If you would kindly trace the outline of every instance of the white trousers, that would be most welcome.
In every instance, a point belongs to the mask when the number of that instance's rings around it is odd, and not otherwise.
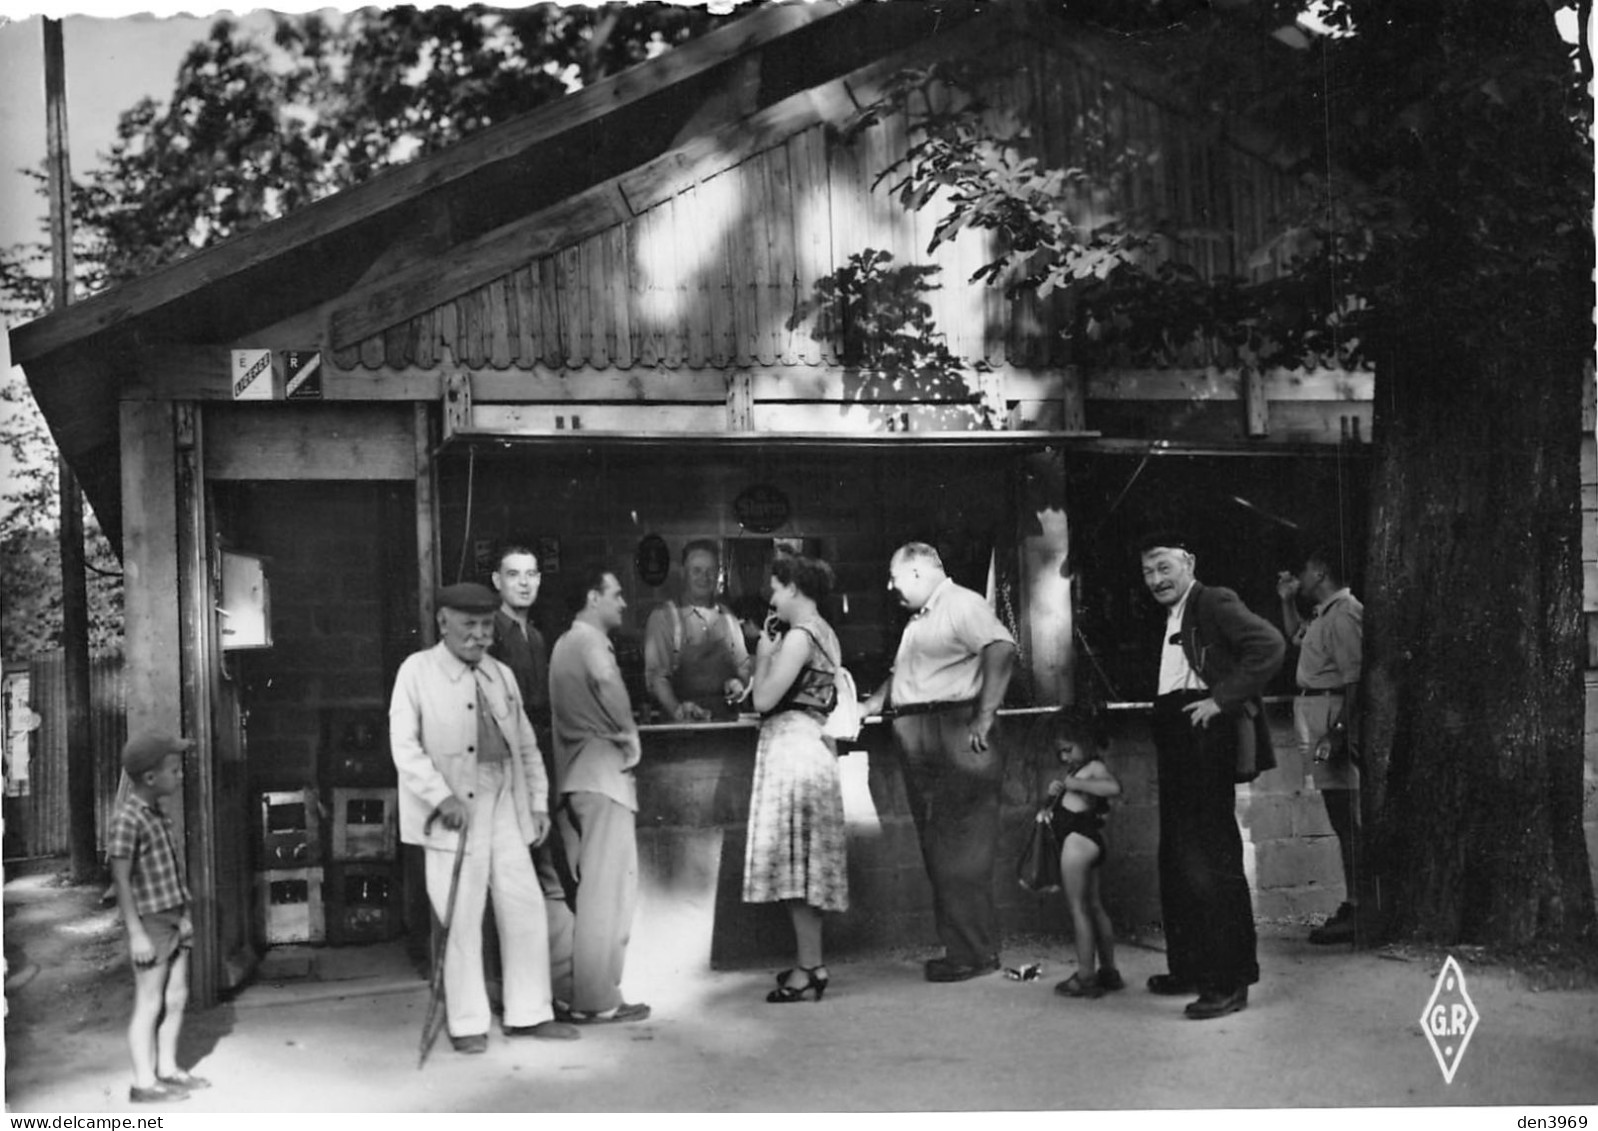
[[[479,765],[476,789],[470,803],[468,848],[462,867],[446,951],[444,973],[447,1025],[451,1037],[487,1034],[492,1016],[484,981],[482,935],[486,901],[492,895],[503,967],[504,1025],[514,1027],[533,1025],[553,1019],[547,928],[543,894],[527,845],[523,842],[515,815],[510,770],[503,762]],[[430,902],[441,922],[446,910],[455,858],[453,851],[426,850],[426,881]]]

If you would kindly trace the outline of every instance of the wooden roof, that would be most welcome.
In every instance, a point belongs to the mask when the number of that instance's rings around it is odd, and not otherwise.
[[[320,345],[343,369],[430,370],[448,353],[456,365],[528,369],[737,366],[834,362],[826,336],[775,330],[806,288],[858,247],[807,242],[766,219],[792,214],[790,198],[819,181],[870,197],[869,177],[835,160],[829,134],[881,80],[917,56],[1046,37],[1052,48],[1113,66],[1147,92],[1160,78],[1108,44],[1064,33],[1053,19],[1040,26],[1028,0],[990,4],[897,2],[838,5],[829,2],[772,6],[618,75],[220,245],[12,331],[12,350],[112,542],[120,545],[119,397],[162,394],[160,373],[141,373],[141,356],[162,344],[240,345],[265,328],[297,327],[300,345]],[[697,186],[718,182],[761,203],[715,253],[720,263],[700,278],[699,320],[651,324],[639,314],[649,292],[631,253],[644,234],[666,227]],[[1050,364],[1053,335],[1032,311],[1024,334],[991,293],[976,324],[951,331],[965,357],[1018,365]],[[1181,188],[1185,219],[1238,219],[1243,205],[1205,200]],[[851,233],[915,259],[918,235],[913,221],[897,229]],[[1194,149],[1195,164],[1141,190],[1177,193],[1176,180],[1221,181]],[[1248,204],[1257,217],[1281,187],[1257,180]],[[1227,151],[1275,157],[1253,139],[1231,134]],[[1206,267],[1239,269],[1236,236]],[[749,312],[712,295],[747,289]],[[1125,111],[1153,122],[1161,112],[1141,104]],[[683,234],[677,231],[679,253],[704,257]],[[1066,108],[1059,101],[1039,110],[1059,118]],[[1166,121],[1161,128],[1192,134],[1192,126]]]

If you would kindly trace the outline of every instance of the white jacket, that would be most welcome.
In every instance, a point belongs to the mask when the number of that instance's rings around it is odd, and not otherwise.
[[[444,799],[452,794],[470,807],[476,786],[477,740],[476,680],[471,669],[441,643],[406,658],[397,674],[389,712],[391,754],[398,772],[398,814],[401,839],[406,843],[453,851],[459,835],[436,821],[424,834],[427,819]],[[510,667],[486,655],[477,667],[483,676],[483,694],[509,746],[512,790],[521,839],[530,845],[535,838],[532,815],[548,813],[548,784],[539,748]]]

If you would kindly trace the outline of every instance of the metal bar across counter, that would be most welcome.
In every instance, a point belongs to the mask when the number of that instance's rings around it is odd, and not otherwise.
[[[700,732],[708,732],[753,728],[759,727],[760,718],[757,714],[749,713],[732,720],[712,721],[692,721],[640,724],[638,728],[640,734]],[[1001,718],[1026,717],[1053,713],[1060,708],[1054,706],[1018,708],[1001,708],[998,713]],[[863,721],[863,726],[890,721],[890,716],[878,715],[867,716]]]

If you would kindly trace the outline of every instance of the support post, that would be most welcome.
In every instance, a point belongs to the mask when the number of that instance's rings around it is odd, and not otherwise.
[[[61,637],[65,679],[68,815],[71,875],[76,882],[90,882],[99,876],[96,818],[94,755],[90,730],[90,665],[88,639],[88,609],[81,492],[74,471],[58,453],[59,544],[62,582],[62,616]],[[67,126],[63,37],[60,19],[43,19],[47,131],[48,194],[55,310],[61,310],[71,303],[75,270],[72,243],[71,189]]]
[[[187,876],[194,903],[191,909],[194,937],[190,971],[190,999],[195,1006],[206,1009],[218,1000],[221,966],[217,892],[216,746],[212,710],[212,684],[217,644],[202,451],[201,413],[192,401],[174,405],[180,658],[184,734],[196,744],[185,761],[184,810]]]

